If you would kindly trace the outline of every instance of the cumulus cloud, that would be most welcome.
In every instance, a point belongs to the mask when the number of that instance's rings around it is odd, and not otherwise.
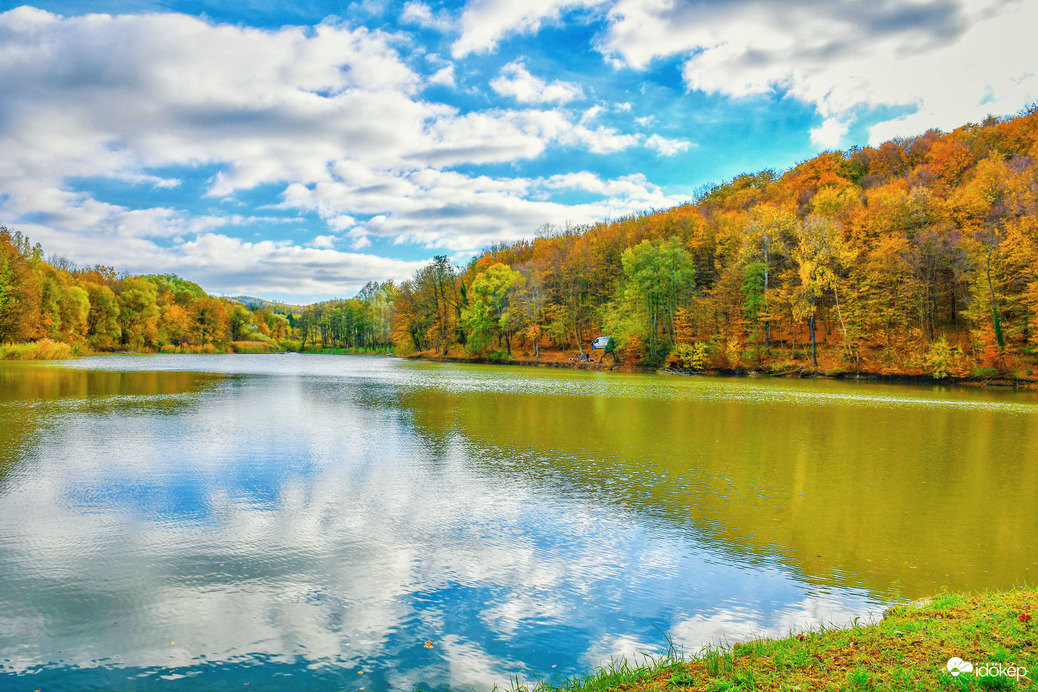
[[[679,139],[673,139],[665,138],[657,134],[653,134],[648,137],[645,142],[646,147],[656,150],[661,156],[672,156],[689,149],[691,145],[690,141]]]
[[[490,85],[498,94],[511,97],[521,103],[552,103],[563,104],[583,98],[583,92],[579,85],[558,80],[549,83],[532,75],[521,60],[509,63],[502,68],[498,77],[491,81]]]
[[[931,0],[913,3],[888,1],[839,3],[799,0],[781,3],[745,0],[730,2],[676,3],[653,0],[619,0],[609,10],[608,27],[599,48],[615,62],[642,69],[657,58],[684,54],[683,78],[690,89],[739,98],[778,90],[815,107],[824,121],[811,132],[814,144],[833,148],[842,142],[854,113],[873,107],[904,107],[909,114],[875,124],[869,136],[873,144],[894,136],[915,134],[934,126],[949,129],[969,120],[981,120],[987,113],[1010,114],[1038,96],[1038,58],[1030,46],[1031,27],[1038,25],[1038,4],[992,0]]]
[[[203,283],[205,290],[220,294],[248,293],[258,295],[276,294],[295,296],[297,300],[310,301],[330,296],[352,296],[369,281],[404,280],[426,262],[394,259],[373,254],[356,252],[370,243],[345,242],[354,250],[350,252],[333,249],[337,244],[336,235],[317,235],[306,247],[287,241],[267,240],[252,242],[217,232],[202,232],[187,238],[174,238],[169,242],[101,229],[83,231],[74,235],[45,225],[19,224],[18,228],[43,245],[48,252],[67,256],[84,265],[113,263],[113,247],[118,260],[118,269],[136,273],[175,273]]]
[[[503,37],[511,33],[535,33],[544,23],[558,21],[565,10],[593,7],[602,4],[606,0],[526,0],[522,2],[511,0],[468,0],[460,19],[461,34],[452,46],[452,54],[459,58],[474,52],[485,52],[493,49]]]
[[[454,65],[446,65],[438,70],[428,79],[428,83],[432,85],[439,85],[453,88],[455,85]]]
[[[443,32],[453,29],[453,22],[449,14],[445,11],[435,12],[425,3],[415,0],[405,3],[401,17],[404,22],[412,23],[427,28]]]
[[[454,172],[426,168],[399,175],[387,175],[378,181],[366,180],[359,185],[347,178],[308,186],[295,183],[285,191],[283,203],[286,207],[314,212],[325,218],[334,219],[342,210],[351,209],[363,214],[374,214],[368,221],[357,224],[348,234],[355,239],[381,237],[462,251],[497,242],[513,239],[519,235],[527,235],[546,223],[568,222],[582,224],[625,215],[633,211],[674,206],[685,200],[668,194],[638,173],[609,181],[587,171],[536,179],[516,178],[470,177]],[[544,199],[561,191],[581,191],[599,198],[594,201],[572,206]],[[376,212],[386,208],[395,210],[390,215]]]
[[[1038,25],[1038,3],[1007,0],[941,0],[853,2],[743,0],[694,2],[653,0],[543,0],[518,4],[501,0],[470,0],[461,15],[461,35],[452,47],[456,56],[493,49],[506,35],[536,32],[545,22],[557,21],[569,9],[606,6],[605,29],[597,41],[599,50],[615,65],[643,69],[656,59],[684,55],[683,76],[688,89],[738,98],[774,92],[785,93],[815,108],[822,122],[811,131],[812,143],[828,148],[841,146],[855,116],[874,108],[900,108],[906,113],[875,124],[869,132],[873,145],[895,136],[913,135],[935,126],[946,129],[993,114],[1010,114],[1038,98],[1038,56],[1031,48],[1032,27]]]
[[[537,186],[525,179],[492,179],[443,171],[446,167],[533,159],[553,145],[611,154],[644,143],[643,138],[601,126],[592,128],[574,114],[542,105],[563,103],[581,97],[579,86],[534,78],[520,62],[503,70],[495,87],[532,106],[465,111],[422,98],[424,86],[454,84],[454,64],[427,57],[437,72],[423,79],[399,54],[400,37],[329,20],[317,26],[265,30],[211,23],[181,14],[62,16],[25,6],[0,14],[0,136],[5,162],[0,169],[0,214],[54,250],[82,262],[104,261],[128,270],[187,271],[213,290],[254,290],[252,275],[274,272],[269,288],[304,294],[337,294],[360,281],[406,275],[411,264],[334,251],[331,238],[345,231],[355,251],[377,236],[472,251],[488,240],[513,239],[546,222],[591,220],[591,212],[613,210],[623,199],[575,209],[523,196]],[[98,178],[116,179],[141,188],[169,188],[181,183],[169,170],[214,167],[205,193],[215,201],[235,202],[238,194],[265,184],[282,187],[282,212],[317,210],[331,231],[312,241],[244,243],[224,229],[254,230],[281,220],[213,213],[197,216],[170,206],[134,209],[104,201],[72,187],[72,180]],[[405,17],[418,23],[444,20],[418,1],[406,5]],[[206,250],[232,259],[200,261]],[[245,258],[257,262],[248,273],[238,266]]]

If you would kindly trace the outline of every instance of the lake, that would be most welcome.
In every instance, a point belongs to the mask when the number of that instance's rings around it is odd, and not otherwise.
[[[282,354],[209,356],[113,356],[49,365],[0,362],[0,688],[59,690],[301,689],[404,690],[478,689],[574,674],[617,658],[677,648],[691,654],[706,645],[878,617],[887,604],[949,590],[1009,588],[1038,577],[1038,395],[1026,392],[828,381],[710,378],[422,363],[388,358]]]

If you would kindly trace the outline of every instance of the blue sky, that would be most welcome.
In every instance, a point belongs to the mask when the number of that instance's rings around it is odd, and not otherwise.
[[[1015,0],[820,1],[704,0],[472,0],[454,3],[390,0],[332,2],[98,0],[93,2],[0,3],[0,222],[27,233],[47,249],[82,264],[105,263],[130,272],[176,272],[218,294],[246,293],[301,302],[353,295],[367,280],[403,279],[434,254],[447,254],[461,265],[486,244],[532,236],[545,225],[582,224],[683,202],[701,185],[764,168],[784,169],[825,149],[844,149],[1016,112],[1038,99],[1038,55],[1030,47],[1038,3]]]

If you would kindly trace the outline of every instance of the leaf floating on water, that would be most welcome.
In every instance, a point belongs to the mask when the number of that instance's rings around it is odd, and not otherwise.
[[[431,640],[427,640],[424,644],[424,648],[429,649],[433,648],[434,644]]]

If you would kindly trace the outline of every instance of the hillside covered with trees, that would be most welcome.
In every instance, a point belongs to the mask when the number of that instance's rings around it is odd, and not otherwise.
[[[354,298],[298,307],[210,297],[197,285],[172,275],[120,276],[110,267],[79,268],[60,257],[45,261],[42,250],[16,231],[0,230],[0,343],[51,341],[76,350],[188,351],[267,350],[276,348],[394,350],[400,355],[506,360],[583,361],[595,336],[612,335],[618,363],[690,370],[904,374],[950,377],[1036,376],[1038,366],[1038,112],[1034,106],[1018,117],[968,125],[946,134],[935,131],[869,148],[824,153],[781,174],[764,170],[700,191],[691,204],[582,228],[542,228],[535,238],[489,248],[461,269],[441,255],[401,284],[371,282]]]
[[[266,309],[250,309],[241,303],[208,295],[201,287],[174,275],[125,276],[106,266],[79,268],[64,258],[45,260],[42,248],[20,233],[0,226],[0,344],[8,343],[7,352],[17,357],[59,357],[91,351],[117,351],[212,352],[232,350],[266,351],[276,349],[293,334],[290,318]],[[33,344],[35,348],[12,348],[19,344]]]
[[[580,360],[596,335],[613,335],[623,362],[689,369],[752,370],[781,373],[808,371],[972,377],[1035,375],[1038,320],[1038,112],[1034,106],[1018,117],[968,125],[946,134],[936,131],[870,148],[824,153],[780,175],[763,170],[702,191],[692,204],[581,229],[545,230],[537,238],[491,248],[458,272],[442,256],[397,288],[393,336],[400,352],[438,355],[482,354],[494,358],[545,357],[545,349],[556,349]]]

